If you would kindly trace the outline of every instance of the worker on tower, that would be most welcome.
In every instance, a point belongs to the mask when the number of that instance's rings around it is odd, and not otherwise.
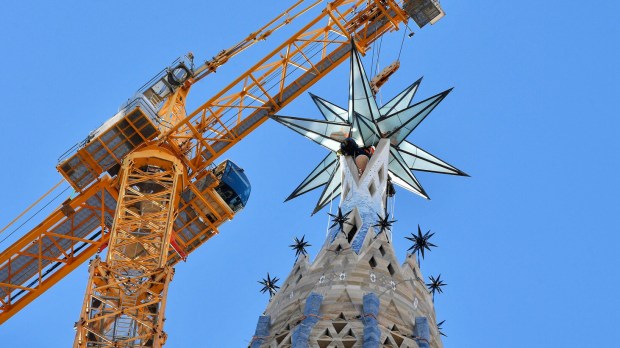
[[[348,136],[341,144],[339,154],[347,156],[352,156],[357,167],[359,172],[359,176],[362,175],[375,149],[374,146],[370,146],[362,148],[358,146],[358,145],[354,139]]]

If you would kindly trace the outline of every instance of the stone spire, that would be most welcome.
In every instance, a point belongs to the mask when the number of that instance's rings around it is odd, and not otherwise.
[[[426,287],[414,256],[409,256],[401,266],[395,255],[388,230],[382,232],[375,226],[380,218],[386,218],[386,192],[391,145],[389,139],[381,139],[361,178],[352,157],[338,156],[342,180],[342,190],[340,207],[345,214],[349,212],[347,223],[341,232],[339,225],[331,228],[324,244],[313,262],[306,255],[300,255],[291,272],[260,318],[249,348],[282,347],[294,348],[311,347],[328,348],[425,347],[441,348],[442,344],[437,328],[432,299]]]

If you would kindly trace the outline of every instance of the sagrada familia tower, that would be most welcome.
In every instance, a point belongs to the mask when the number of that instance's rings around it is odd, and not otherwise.
[[[391,240],[390,225],[387,203],[392,183],[425,197],[426,193],[411,171],[417,170],[456,175],[466,174],[429,153],[404,140],[450,91],[443,92],[410,106],[420,81],[413,84],[381,108],[377,106],[358,54],[352,46],[349,109],[345,110],[318,97],[312,96],[326,120],[312,120],[274,115],[275,120],[329,149],[330,153],[300,185],[289,199],[324,185],[315,213],[337,196],[341,196],[339,207],[322,248],[312,263],[305,252],[301,252],[290,273],[259,319],[250,348],[282,347],[357,348],[397,347],[402,348],[443,348],[434,309],[433,299],[425,284],[416,259],[412,254],[401,264],[396,257]],[[362,174],[354,158],[341,153],[340,145],[346,137],[352,138],[361,148],[374,147],[374,151]]]

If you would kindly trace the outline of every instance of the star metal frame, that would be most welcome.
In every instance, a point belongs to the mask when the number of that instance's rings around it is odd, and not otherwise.
[[[271,118],[330,150],[328,154],[289,196],[286,201],[323,186],[323,191],[315,207],[313,214],[320,210],[341,193],[341,169],[337,153],[343,140],[348,137],[353,138],[360,147],[376,146],[381,138],[389,138],[391,143],[388,171],[394,183],[427,199],[428,195],[411,171],[420,171],[463,176],[469,176],[460,170],[417,146],[405,140],[442,100],[450,93],[452,89],[446,90],[412,105],[412,101],[421,83],[420,78],[384,105],[379,108],[373,94],[358,52],[353,41],[353,48],[350,58],[349,102],[348,109],[344,109],[326,100],[311,94],[312,98],[325,120],[317,120],[286,116],[271,116]]]

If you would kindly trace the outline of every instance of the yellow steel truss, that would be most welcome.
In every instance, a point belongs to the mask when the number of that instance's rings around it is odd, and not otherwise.
[[[337,0],[327,4],[326,8],[316,17],[273,51],[194,111],[185,117],[175,117],[178,121],[176,125],[163,134],[162,139],[170,144],[176,151],[185,155],[184,159],[191,180],[199,175],[204,168],[266,120],[268,116],[275,113],[345,60],[353,38],[360,52],[364,53],[369,45],[387,31],[397,30],[399,23],[407,21],[407,16],[402,7],[404,1],[382,0]]]
[[[116,199],[117,191],[111,183],[110,177],[104,177],[81,194],[57,209],[32,230],[0,254],[0,270],[2,274],[0,281],[0,304],[2,308],[0,315],[0,324],[40,295],[78,266],[93,256],[108,238],[105,218],[113,216],[114,208],[106,204],[106,196]],[[64,226],[69,226],[69,232],[62,230]]]
[[[211,177],[209,186],[198,188],[195,182],[214,175],[205,169],[217,158],[266,120],[268,116],[277,112],[346,59],[353,38],[360,52],[364,53],[370,44],[386,32],[396,30],[408,18],[403,9],[408,0],[335,0],[326,4],[323,11],[248,70],[194,111],[186,115],[184,104],[191,85],[222,64],[233,55],[287,23],[285,15],[251,35],[233,50],[222,52],[219,59],[211,62],[166,100],[160,115],[168,121],[166,127],[160,127],[158,135],[153,137],[159,145],[170,149],[173,155],[180,160],[187,175],[187,188],[193,193],[188,201],[179,201],[177,209],[185,217],[171,230],[171,215],[154,215],[154,227],[167,231],[165,236],[143,238],[130,234],[117,233],[111,244],[116,245],[109,253],[119,265],[129,261],[132,248],[136,256],[146,250],[150,256],[143,262],[166,268],[163,263],[170,267],[217,233],[218,226],[233,217],[233,213],[214,190],[217,180]],[[123,191],[126,186],[98,169],[99,178],[86,186],[72,199],[66,202],[32,230],[0,254],[0,324],[5,321],[97,252],[107,246],[110,234],[110,218],[118,200],[119,186]],[[102,285],[97,279],[103,279],[100,272],[111,264],[100,262],[97,267],[91,267],[92,274],[82,316],[81,342],[88,339],[88,332],[95,334],[97,324],[89,324],[93,300]],[[124,210],[124,220],[119,220],[119,207],[113,224],[130,230],[144,221],[129,210]],[[175,234],[198,220],[207,226],[189,236]],[[303,1],[299,1],[285,13],[293,18],[316,5],[316,0],[296,14],[287,13]],[[88,220],[82,212],[91,212],[95,218]],[[125,250],[126,254],[118,254],[116,246]],[[168,251],[168,242],[173,244],[175,251]],[[143,268],[144,272],[155,272],[150,268]],[[72,220],[79,214],[81,222]],[[160,199],[156,194],[148,199]],[[119,268],[115,266],[110,272],[116,272]]]
[[[163,327],[167,290],[174,273],[173,269],[169,266],[150,272],[142,272],[140,277],[128,277],[123,273],[103,262],[98,257],[91,261],[89,269],[89,280],[80,320],[76,324],[76,336],[73,348],[84,347],[160,347],[165,343],[166,335],[163,331]]]
[[[106,262],[95,261],[90,268],[90,277],[80,319],[77,324],[77,332],[74,347],[160,347],[164,343],[163,323],[166,295],[173,271],[167,264],[173,222],[176,218],[179,197],[184,181],[184,169],[179,160],[167,150],[153,146],[134,152],[124,159],[120,175],[120,189]]]

